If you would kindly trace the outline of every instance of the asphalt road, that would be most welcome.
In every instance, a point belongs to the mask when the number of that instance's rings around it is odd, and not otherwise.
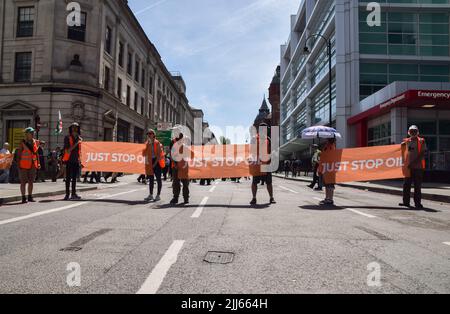
[[[337,188],[335,208],[322,208],[317,205],[323,194],[308,188],[303,183],[274,178],[275,197],[278,203],[270,206],[265,188],[259,190],[259,206],[250,207],[250,180],[239,183],[217,181],[211,186],[191,185],[191,201],[189,205],[172,207],[167,205],[171,197],[170,183],[164,183],[162,202],[146,204],[142,201],[147,194],[146,187],[134,181],[134,177],[126,177],[127,184],[98,191],[82,193],[83,202],[62,202],[60,197],[41,198],[36,204],[0,206],[0,293],[228,293],[450,293],[450,208],[448,204],[424,201],[427,210],[419,211],[399,208],[400,197],[345,188]],[[223,252],[208,255],[208,251]]]

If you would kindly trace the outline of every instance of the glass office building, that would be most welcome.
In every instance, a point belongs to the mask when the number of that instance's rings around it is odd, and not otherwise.
[[[332,124],[343,134],[343,140],[338,142],[339,147],[353,147],[383,145],[402,142],[410,124],[418,124],[430,147],[429,166],[436,169],[450,168],[450,0],[387,0],[377,1],[381,8],[379,16],[368,7],[370,1],[352,0],[302,0],[297,14],[291,17],[291,32],[287,43],[281,46],[281,153],[285,158],[300,157],[309,153],[309,143],[299,139],[302,130],[308,126],[329,124],[329,81],[327,41],[331,41],[332,79]],[[372,25],[373,16],[379,17],[379,25]],[[309,54],[304,53],[304,46],[309,47]]]

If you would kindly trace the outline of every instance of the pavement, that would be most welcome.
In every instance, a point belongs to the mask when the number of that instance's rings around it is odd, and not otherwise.
[[[349,187],[374,192],[391,194],[401,196],[403,193],[403,180],[378,180],[380,181],[362,182],[339,183],[338,186]],[[432,183],[424,182],[422,189],[422,199],[432,200],[440,202],[450,203],[450,184],[436,183]],[[291,173],[287,178],[284,174],[274,174],[274,176],[288,180],[312,183],[312,176],[302,176],[292,177]],[[413,188],[412,189],[412,195],[413,193]]]
[[[322,207],[317,205],[324,192],[312,191],[301,182],[274,178],[274,188],[277,204],[268,204],[269,199],[264,186],[258,189],[258,206],[250,207],[250,181],[244,180],[240,183],[217,181],[210,187],[192,183],[190,205],[170,206],[171,192],[170,182],[164,182],[161,202],[147,203],[142,201],[148,194],[147,187],[136,182],[134,176],[122,179],[121,185],[112,185],[108,188],[80,193],[83,199],[76,202],[65,202],[54,196],[38,198],[38,202],[31,204],[7,204],[0,208],[0,293],[113,293],[201,294],[206,293],[230,294],[301,293],[450,293],[450,207],[446,203],[424,200],[425,210],[406,209],[396,206],[401,199],[396,195],[375,193],[346,187],[336,187],[335,207]]]

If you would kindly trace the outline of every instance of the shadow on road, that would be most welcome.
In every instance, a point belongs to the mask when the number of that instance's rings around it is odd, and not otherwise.
[[[327,205],[329,206],[317,205],[305,205],[303,206],[299,206],[299,208],[310,210],[333,210],[354,209],[365,209],[386,210],[408,211],[422,211],[436,213],[441,211],[437,210],[436,210],[428,208],[419,209],[413,208],[407,208],[383,206],[333,206]]]
[[[204,208],[227,208],[248,209],[262,209],[269,208],[271,204],[267,203],[269,204],[251,205],[238,205],[216,204],[207,204],[202,207]],[[199,204],[187,204],[185,205],[181,203],[176,205],[168,204],[160,205],[153,207],[156,208],[160,209],[169,208],[195,208],[199,207]]]
[[[302,205],[304,206],[299,206],[299,208],[310,210],[322,210],[320,211],[342,210],[346,208],[346,207],[337,206],[329,205]]]
[[[143,201],[134,201],[124,200],[104,199],[85,199],[70,201],[65,201],[62,199],[60,200],[43,200],[38,202],[41,203],[45,203],[62,202],[70,204],[72,202],[83,202],[102,203],[123,204],[132,206],[135,205],[143,205],[148,204],[147,202]]]

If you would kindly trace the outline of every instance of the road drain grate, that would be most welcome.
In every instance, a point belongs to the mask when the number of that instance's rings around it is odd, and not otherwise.
[[[231,252],[223,252],[213,251],[209,251],[204,258],[204,261],[209,263],[218,264],[228,264],[232,262],[233,262],[234,256],[235,254]]]
[[[83,248],[79,247],[68,247],[60,249],[60,251],[67,252],[74,252],[79,251]]]

